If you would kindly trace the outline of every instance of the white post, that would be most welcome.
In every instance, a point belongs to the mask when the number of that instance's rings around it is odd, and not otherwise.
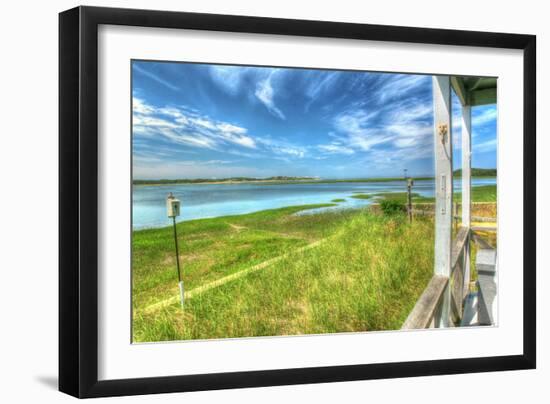
[[[181,307],[184,308],[184,285],[183,281],[180,280],[179,283],[180,301]]]
[[[462,193],[462,225],[471,228],[471,107],[463,104],[462,109]],[[466,296],[469,291],[470,277],[470,238],[471,234],[469,234],[465,249],[464,264],[464,288],[463,295]]]
[[[435,251],[434,274],[450,277],[451,273],[451,249],[452,237],[451,233],[453,216],[452,205],[453,188],[452,173],[451,101],[450,76],[433,76],[434,127],[435,187]],[[435,327],[448,327],[450,323],[451,288],[448,284],[442,299],[441,307],[435,320]]]
[[[462,225],[465,226],[470,227],[471,215],[471,106],[463,106],[462,109],[462,182]]]

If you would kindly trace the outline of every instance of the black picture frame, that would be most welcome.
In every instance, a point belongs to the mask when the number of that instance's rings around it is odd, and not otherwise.
[[[536,80],[536,36],[527,35],[389,26],[317,21],[110,8],[79,7],[60,13],[59,18],[59,275],[59,390],[77,397],[97,397],[314,383],[525,369],[533,369],[536,365]],[[523,108],[523,181],[524,219],[523,238],[523,351],[521,355],[371,364],[289,369],[98,381],[98,157],[98,28],[100,24],[267,34],[413,43],[518,49],[523,51],[524,69]]]

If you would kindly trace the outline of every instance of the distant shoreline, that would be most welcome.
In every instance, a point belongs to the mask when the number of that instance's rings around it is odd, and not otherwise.
[[[338,206],[338,203],[332,201],[328,202],[322,202],[300,205],[292,205],[275,207],[242,213],[233,213],[217,216],[196,218],[178,221],[178,224],[183,223],[192,223],[196,224],[205,222],[220,221],[227,221],[237,218],[246,216],[255,217],[255,216],[262,217],[270,212],[293,210],[297,211],[293,213],[315,209],[326,208]],[[496,204],[496,185],[483,185],[472,187],[472,204]],[[406,192],[382,192],[368,195],[368,198],[357,198],[360,199],[370,199],[374,202],[371,206],[379,203],[384,199],[391,199],[403,204],[406,202]],[[413,205],[432,205],[436,202],[434,197],[425,197],[413,192]],[[154,226],[137,228],[133,228],[131,232],[141,232],[154,230],[171,228],[171,224],[165,224],[160,226]],[[367,204],[361,206],[349,207],[345,210],[358,210],[367,208]],[[454,193],[455,201],[460,201],[461,192]],[[351,194],[348,198],[354,198],[354,195],[363,195],[361,194]],[[320,212],[323,214],[328,212]]]
[[[139,186],[166,185],[216,185],[225,184],[229,185],[242,184],[260,184],[264,185],[279,184],[311,184],[334,183],[365,182],[379,182],[404,181],[404,177],[397,177],[393,178],[376,178],[354,179],[323,179],[283,180],[261,179],[239,180],[228,180],[196,181],[176,180],[172,181],[162,180],[153,180],[149,181],[143,180],[134,181],[132,185]],[[420,177],[412,179],[416,180],[426,180],[433,179],[433,177]]]
[[[270,185],[299,184],[316,184],[339,183],[351,183],[355,182],[360,183],[386,182],[397,181],[404,181],[404,177],[394,177],[390,178],[370,178],[348,179],[321,179],[317,180],[313,179],[291,180],[254,179],[246,180],[224,180],[198,181],[176,180],[172,181],[166,180],[139,180],[133,181],[133,186],[153,186],[176,185],[226,185],[247,184]],[[435,177],[412,177],[414,181],[429,180],[433,180]],[[496,176],[490,175],[475,175],[471,178],[496,178]],[[455,178],[461,178],[461,176],[455,176]]]

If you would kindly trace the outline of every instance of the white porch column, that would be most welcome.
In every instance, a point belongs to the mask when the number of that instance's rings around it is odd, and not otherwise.
[[[434,147],[435,169],[435,251],[434,274],[450,277],[451,273],[451,246],[452,240],[451,236],[453,214],[452,209],[453,184],[452,179],[452,152],[451,123],[451,88],[449,76],[433,76],[434,124]],[[442,303],[435,319],[435,327],[448,327],[450,323],[450,312],[451,290],[449,284],[444,293]]]
[[[471,224],[471,106],[462,106],[462,191],[462,225],[470,228]],[[470,234],[466,245],[464,263],[464,295],[465,297],[469,290],[470,276]]]
[[[471,106],[462,106],[462,183],[462,225],[465,226],[470,227],[471,215]]]

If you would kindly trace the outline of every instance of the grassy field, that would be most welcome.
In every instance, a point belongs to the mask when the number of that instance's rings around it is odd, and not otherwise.
[[[486,185],[484,186],[472,187],[472,193],[471,197],[473,202],[497,202],[497,189],[496,185]],[[461,193],[455,193],[455,200],[460,201]]]
[[[340,332],[399,329],[433,274],[433,219],[429,216],[417,218],[409,225],[404,214],[386,216],[373,212],[370,208],[322,212],[317,214],[295,215],[302,210],[335,205],[321,204],[277,209],[248,214],[182,222],[177,225],[181,260],[186,291],[194,296],[187,299],[183,311],[179,305],[172,227],[134,231],[132,243],[133,341],[137,342],[329,333]],[[474,200],[493,199],[497,189],[493,191],[486,187],[473,188]],[[377,195],[377,198],[403,198],[403,194]],[[246,273],[259,264],[261,269]],[[414,202],[426,202],[417,196]]]
[[[409,226],[403,217],[387,217],[371,214],[364,210],[333,212],[311,215],[292,215],[305,207],[292,207],[238,216],[192,221],[178,224],[186,290],[190,291],[229,274],[237,272],[271,258],[289,254],[284,258],[261,270],[207,291],[186,301],[185,310],[181,310],[177,301],[164,308],[149,310],[150,305],[177,295],[177,289],[172,230],[168,228],[133,232],[133,337],[135,342],[337,332],[394,329],[399,328],[431,276],[433,261],[433,224],[430,219],[422,219]],[[293,253],[299,248],[324,239],[317,247]]]
[[[484,185],[484,186],[471,187],[471,196],[472,202],[496,202],[496,185]],[[389,193],[369,195],[364,195],[366,199],[371,198],[396,200],[402,203],[407,201],[407,192],[392,192],[394,193]],[[425,197],[413,192],[412,195],[412,201],[415,203],[433,203],[436,199],[433,197]],[[461,202],[462,192],[455,192],[452,199],[456,202]],[[354,194],[352,198],[362,198],[362,194]]]

